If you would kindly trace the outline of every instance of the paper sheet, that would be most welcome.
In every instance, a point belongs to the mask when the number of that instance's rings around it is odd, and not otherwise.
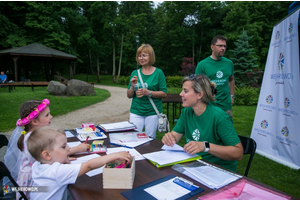
[[[184,148],[178,145],[179,144],[174,144],[173,147],[165,145],[160,149],[166,150],[177,151],[185,151],[182,149]]]
[[[82,163],[86,162],[94,158],[101,157],[100,155],[96,154],[89,154],[91,155],[83,156],[76,159],[78,160],[71,161],[71,164],[75,164]],[[86,173],[86,175],[90,177],[103,173],[103,168],[104,166],[101,167],[93,170],[92,170]]]
[[[72,137],[76,137],[69,131],[65,131],[66,137],[68,138]]]
[[[143,154],[144,157],[150,160],[159,164],[160,165],[165,165],[167,164],[176,162],[188,159],[193,157],[197,157],[198,155],[196,154],[194,155],[190,155],[185,152],[179,151],[156,151],[158,152],[146,153],[148,154]]]
[[[145,191],[157,199],[162,200],[173,200],[192,192],[178,185],[173,182],[174,178],[169,180],[153,186],[145,189],[143,190]]]
[[[107,148],[107,152],[105,153],[109,154],[122,151],[127,151],[132,155],[130,156],[135,156],[135,160],[138,161],[136,160],[141,160],[145,159],[139,152],[134,149],[130,149],[125,147],[117,147],[115,148]]]

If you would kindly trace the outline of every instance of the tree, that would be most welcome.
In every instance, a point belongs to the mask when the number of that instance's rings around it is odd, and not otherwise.
[[[234,43],[236,47],[232,50],[229,51],[231,51],[233,55],[232,60],[234,64],[234,72],[235,82],[236,86],[242,86],[251,85],[253,82],[249,76],[247,78],[247,73],[249,72],[253,72],[253,68],[254,68],[258,67],[254,63],[256,59],[252,57],[254,48],[250,48],[253,46],[249,44],[249,42],[252,37],[247,36],[247,31],[243,31],[242,35],[239,36],[238,40]]]

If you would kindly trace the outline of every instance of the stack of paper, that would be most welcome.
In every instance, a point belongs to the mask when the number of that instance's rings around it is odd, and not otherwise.
[[[99,124],[98,127],[105,132],[116,132],[121,131],[132,130],[137,128],[135,124],[127,121],[123,121],[123,122],[112,123],[106,124]]]
[[[109,133],[110,141],[111,144],[119,145],[121,146],[132,147],[132,148],[143,144],[153,140],[153,138],[148,137],[146,133],[140,132],[126,132],[122,133]]]
[[[204,185],[205,185],[210,188],[215,190],[227,185],[241,178],[242,178],[242,176],[228,171],[215,166],[209,164],[200,160],[196,160],[201,163],[192,167],[188,166],[189,167],[183,167],[182,173],[190,177]]]

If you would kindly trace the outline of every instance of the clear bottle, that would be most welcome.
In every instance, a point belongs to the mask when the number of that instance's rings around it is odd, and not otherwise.
[[[134,85],[134,90],[137,91],[138,89],[142,89],[143,88],[141,83],[139,81],[138,83]],[[145,89],[148,89],[148,84],[144,82]]]

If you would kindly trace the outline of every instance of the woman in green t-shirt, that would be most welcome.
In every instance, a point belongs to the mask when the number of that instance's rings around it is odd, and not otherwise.
[[[242,159],[243,155],[243,148],[238,136],[233,126],[231,117],[221,109],[208,102],[214,101],[214,97],[216,93],[216,85],[212,82],[204,75],[192,75],[183,79],[183,89],[180,95],[182,98],[182,104],[183,108],[181,115],[174,128],[171,132],[165,134],[162,140],[163,143],[169,146],[173,146],[173,144],[178,142],[182,137],[184,133],[185,137],[185,142],[184,149],[187,153],[192,155],[197,154],[202,156],[202,159],[216,164],[233,171],[236,171],[237,161]]]
[[[138,48],[136,56],[136,60],[143,68],[139,69],[141,77],[145,85],[145,88],[142,87],[141,82],[138,77],[138,71],[134,70],[131,74],[130,81],[128,87],[127,94],[128,98],[133,98],[130,110],[130,117],[129,121],[134,123],[137,127],[138,131],[142,132],[145,125],[145,131],[148,136],[155,138],[158,124],[158,117],[153,107],[148,98],[149,96],[153,101],[159,113],[162,113],[162,98],[165,98],[167,95],[167,89],[165,76],[162,70],[152,65],[155,63],[155,56],[153,48],[148,44],[143,44]]]

